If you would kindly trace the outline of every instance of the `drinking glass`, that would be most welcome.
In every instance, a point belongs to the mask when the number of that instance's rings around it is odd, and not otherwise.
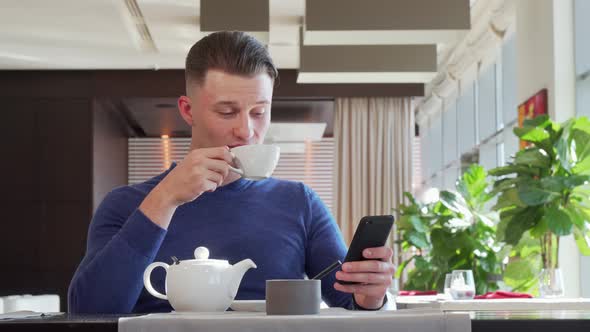
[[[563,279],[562,274],[560,268],[549,268],[547,269],[543,269],[539,277],[539,292],[541,298],[545,298],[562,297],[564,294]]]
[[[447,273],[445,276],[444,287],[444,293],[445,297],[449,299],[452,298],[451,291],[451,285],[452,275],[451,273]]]
[[[460,300],[473,299],[475,295],[475,285],[473,276],[473,272],[470,270],[453,270],[451,277],[451,295],[454,300]]]

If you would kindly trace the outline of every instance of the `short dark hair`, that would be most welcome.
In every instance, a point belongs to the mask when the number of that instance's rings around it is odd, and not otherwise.
[[[187,85],[187,90],[190,83],[195,83],[199,84],[203,83],[208,70],[215,69],[223,71],[232,74],[250,76],[265,72],[269,75],[274,82],[278,76],[278,72],[265,46],[253,37],[243,32],[237,31],[223,31],[210,34],[196,42],[191,48],[186,58],[185,71],[185,77]]]

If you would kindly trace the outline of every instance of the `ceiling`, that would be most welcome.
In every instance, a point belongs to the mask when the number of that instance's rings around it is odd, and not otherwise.
[[[184,57],[192,45],[205,35],[199,27],[200,0],[53,0],[49,1],[31,0],[3,0],[0,12],[0,70],[61,69],[184,69]],[[305,0],[269,0],[269,22],[268,47],[277,67],[283,69],[300,69],[300,31],[305,13]],[[151,98],[135,99],[131,98],[119,102],[119,111],[126,112],[126,118],[137,131],[135,135],[157,137],[164,134],[175,136],[190,136],[189,129],[177,113],[175,98]],[[320,123],[328,124],[323,136],[332,136],[333,100],[273,100],[273,123],[289,122]],[[455,45],[438,43],[436,47],[437,61],[441,62]],[[470,0],[472,11],[475,0]]]
[[[53,0],[49,1],[29,0],[3,0],[0,16],[0,69],[131,69],[184,68],[184,58],[192,44],[202,37],[199,26],[199,0],[136,0],[157,50],[153,52],[140,48],[141,37],[135,24],[132,11],[128,10],[125,0]],[[270,0],[270,17],[269,50],[279,68],[298,68],[299,27],[304,13],[305,0]]]
[[[0,16],[0,69],[136,69],[183,68],[185,55],[192,44],[203,36],[199,28],[200,0],[53,0],[49,1],[29,0],[4,0]],[[269,0],[270,12],[269,50],[279,68],[299,68],[299,30],[305,13],[305,0]],[[452,46],[438,44],[439,53]]]

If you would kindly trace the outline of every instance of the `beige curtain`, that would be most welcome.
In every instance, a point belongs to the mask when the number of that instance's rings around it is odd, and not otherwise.
[[[336,100],[335,107],[334,135],[335,143],[334,207],[335,217],[342,231],[345,241],[349,243],[360,219],[366,215],[396,214],[392,211],[403,200],[403,191],[411,191],[412,177],[412,145],[414,134],[414,118],[410,98],[342,98]]]

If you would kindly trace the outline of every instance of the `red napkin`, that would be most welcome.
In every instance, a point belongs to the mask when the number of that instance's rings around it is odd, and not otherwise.
[[[485,294],[475,296],[475,299],[496,299],[515,298],[532,298],[533,296],[529,294],[523,293],[519,293],[503,291],[497,291],[495,292],[489,292]]]
[[[437,295],[437,291],[436,290],[430,291],[419,291],[417,290],[403,291],[404,290],[398,292],[399,297],[400,296],[420,296],[433,295]]]

